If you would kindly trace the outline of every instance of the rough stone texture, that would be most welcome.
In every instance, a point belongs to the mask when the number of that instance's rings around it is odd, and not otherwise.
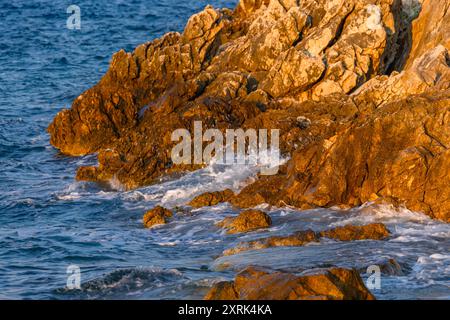
[[[235,283],[226,281],[222,281],[214,285],[209,291],[205,297],[205,300],[237,300],[240,298],[239,297],[235,290],[234,284]]]
[[[263,212],[258,210],[247,210],[242,212],[235,218],[231,217],[226,218],[222,221],[217,224],[220,227],[227,229],[227,233],[231,234],[238,233],[247,232],[259,229],[264,228],[270,227],[272,223],[270,216]]]
[[[184,128],[193,133],[193,121],[202,120],[204,129],[215,128],[223,131],[228,128],[280,129],[281,151],[292,158],[274,177],[262,177],[235,197],[205,201],[209,205],[226,200],[239,207],[250,207],[265,202],[276,205],[291,205],[299,208],[324,207],[336,205],[350,207],[379,199],[408,207],[445,221],[450,219],[449,155],[450,35],[450,0],[424,0],[416,20],[418,4],[412,0],[241,0],[235,10],[207,8],[190,18],[183,33],[173,32],[136,48],[131,54],[121,50],[113,56],[109,70],[98,84],[81,95],[74,101],[71,109],[60,112],[49,127],[51,143],[67,155],[81,155],[98,152],[98,166],[78,168],[77,180],[113,182],[129,189],[153,183],[162,176],[197,169],[204,165],[172,164],[171,151],[176,142],[170,141],[173,130]]]
[[[334,268],[322,270],[312,270],[301,275],[269,270],[256,267],[248,267],[237,275],[234,281],[228,282],[221,282],[215,285],[204,298],[207,300],[374,300],[375,298],[365,286],[357,271],[340,268]]]
[[[412,48],[407,63],[407,67],[413,64],[416,59],[422,56],[426,53],[441,45],[450,51],[450,2],[447,0],[421,0],[422,4],[422,9],[418,18],[413,22],[412,29]]]
[[[228,249],[223,252],[225,256],[239,253],[244,251],[262,249],[273,247],[288,246],[301,246],[313,242],[317,242],[323,237],[343,241],[370,240],[383,240],[389,237],[390,233],[386,226],[380,223],[375,223],[362,226],[357,226],[349,225],[319,232],[315,232],[312,230],[299,231],[289,236],[275,236],[271,237],[238,244],[236,247]]]
[[[384,224],[378,223],[371,224],[362,226],[353,226],[351,225],[339,227],[329,230],[321,231],[319,236],[342,241],[350,241],[371,239],[376,240],[381,240],[386,239],[391,234]]]
[[[349,125],[344,127],[333,136],[325,139],[320,139],[294,151],[285,176],[276,176],[267,178],[245,188],[232,202],[239,207],[252,207],[257,202],[265,202],[277,205],[290,205],[301,207],[344,205],[352,207],[381,198],[399,204],[404,204],[410,209],[423,212],[434,218],[450,221],[450,189],[448,183],[450,172],[449,160],[450,132],[448,125],[450,121],[450,90],[443,92],[420,96],[388,104],[368,115],[359,117]],[[264,190],[265,194],[257,193],[258,198],[255,202],[255,189]]]
[[[355,100],[361,102],[367,101],[377,107],[389,102],[401,99],[417,94],[439,90],[446,90],[450,89],[450,70],[449,66],[450,58],[448,49],[441,45],[438,46],[428,51],[414,61],[411,66],[400,73],[394,72],[390,77],[384,76],[378,76],[367,82],[354,93]]]
[[[227,189],[223,191],[212,192],[208,192],[200,195],[196,197],[192,200],[190,201],[189,206],[193,207],[194,208],[198,208],[208,206],[212,206],[216,205],[220,203],[226,202],[231,199],[234,195],[233,191],[229,189]]]
[[[156,225],[165,224],[166,224],[168,218],[171,218],[173,214],[172,213],[171,211],[160,206],[158,206],[154,208],[145,213],[143,217],[143,223],[145,228],[150,228]]]

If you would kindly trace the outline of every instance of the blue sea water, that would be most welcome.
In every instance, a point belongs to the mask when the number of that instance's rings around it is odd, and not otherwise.
[[[181,206],[194,196],[207,190],[218,190],[228,187],[238,190],[256,175],[255,168],[211,166],[178,179],[127,192],[117,190],[113,184],[109,187],[74,181],[75,169],[81,164],[95,164],[95,156],[73,158],[62,155],[50,145],[46,128],[58,111],[68,107],[78,95],[96,83],[106,71],[112,54],[122,48],[130,51],[139,44],[154,39],[170,31],[181,31],[190,15],[201,10],[208,3],[218,7],[234,7],[237,1],[215,0],[178,1],[174,0],[98,0],[94,1],[2,0],[0,4],[0,299],[158,299],[201,298],[215,281],[234,278],[235,272],[246,265],[253,264],[296,271],[320,266],[333,265],[362,268],[387,258],[395,258],[403,267],[403,276],[382,275],[382,288],[372,291],[380,299],[450,299],[450,227],[417,213],[385,207],[366,206],[347,211],[337,209],[298,211],[289,208],[269,209],[275,225],[268,230],[239,236],[226,235],[213,223],[238,212],[226,205],[196,210],[188,215],[179,215],[172,223],[150,230],[142,228],[141,219],[144,212],[158,203],[170,207]],[[319,230],[348,223],[375,222],[385,222],[393,233],[389,241],[364,241],[349,243],[325,241],[320,244],[297,248],[277,248],[243,253],[235,256],[221,257],[221,252],[241,241],[272,235],[280,235],[307,228]],[[70,30],[66,28],[67,6],[75,4],[81,8],[81,30]],[[66,287],[68,276],[67,267],[77,265],[81,271],[81,290],[71,290]]]

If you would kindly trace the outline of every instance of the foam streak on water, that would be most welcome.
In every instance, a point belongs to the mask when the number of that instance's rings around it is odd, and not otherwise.
[[[450,298],[450,226],[406,210],[368,205],[348,211],[319,209],[300,212],[289,208],[279,209],[262,205],[272,216],[274,224],[271,229],[240,235],[227,235],[214,224],[227,216],[239,213],[226,204],[194,210],[188,215],[178,215],[169,224],[146,231],[140,223],[143,213],[157,204],[173,207],[181,206],[201,192],[231,188],[236,191],[253,180],[258,171],[256,167],[214,165],[174,180],[167,181],[134,191],[120,191],[120,186],[113,182],[110,187],[74,181],[76,166],[95,164],[95,156],[72,158],[61,155],[50,146],[45,129],[55,114],[63,107],[68,107],[76,96],[96,83],[106,70],[112,53],[123,47],[127,50],[172,30],[181,30],[190,15],[202,9],[208,2],[218,6],[233,7],[237,1],[205,0],[186,3],[173,0],[145,1],[139,0],[77,1],[82,13],[82,30],[72,31],[66,29],[66,6],[50,0],[0,2],[0,4],[0,217],[0,298],[114,299],[201,298],[214,281],[233,278],[237,270],[251,263],[298,272],[311,267],[337,265],[361,268],[386,258],[396,258],[405,273],[401,276],[382,276],[382,289],[374,292],[378,298],[402,299],[431,298]],[[393,234],[388,241],[365,241],[346,243],[325,240],[320,243],[297,248],[277,248],[246,252],[235,256],[221,257],[222,251],[240,242],[273,235],[285,235],[308,228],[319,230],[348,223],[363,224],[372,222],[385,222]],[[66,268],[74,264],[81,268],[81,290],[72,291],[65,289],[67,279]]]

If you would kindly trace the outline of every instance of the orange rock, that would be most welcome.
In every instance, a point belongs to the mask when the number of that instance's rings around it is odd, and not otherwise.
[[[426,52],[433,49],[441,44],[449,50],[450,50],[450,12],[448,9],[450,5],[450,0],[423,0],[422,9],[417,19],[413,21],[412,28],[412,48],[407,63],[407,67],[411,66],[414,62],[415,59],[421,56]]]
[[[216,205],[220,203],[229,201],[234,195],[233,191],[229,189],[227,189],[223,191],[211,192],[204,193],[194,198],[188,205],[195,208],[203,207],[208,206],[212,206]]]
[[[323,237],[344,241],[366,240],[368,239],[377,240],[381,240],[386,239],[391,234],[384,224],[380,223],[374,223],[369,225],[359,226],[354,226],[350,225],[339,227],[333,229],[320,232],[320,236]]]
[[[387,29],[373,30],[364,26],[371,18],[364,2],[352,1],[344,4],[339,0],[318,0],[313,7],[308,3],[278,0],[250,2],[242,0],[234,11],[209,7],[191,17],[182,33],[170,32],[158,39],[138,46],[133,52],[120,51],[113,55],[109,69],[99,83],[79,96],[73,103],[71,109],[60,111],[48,129],[52,144],[66,154],[80,155],[111,150],[115,157],[98,157],[102,180],[114,176],[128,188],[149,184],[159,177],[168,173],[197,169],[194,165],[176,166],[170,161],[170,151],[174,144],[170,140],[171,131],[181,128],[191,130],[193,120],[201,120],[209,127],[223,129],[241,126],[245,120],[255,117],[266,107],[248,97],[259,89],[260,96],[273,100],[270,95],[296,97],[297,93],[311,94],[311,87],[322,80],[322,74],[330,81],[335,81],[337,87],[344,86],[347,91],[370,77],[372,72],[385,70],[379,67],[383,51],[396,52],[397,25],[391,21],[398,14],[399,6],[391,6],[394,0],[380,0],[379,14]],[[325,65],[326,60],[334,62]]]
[[[332,229],[319,232],[315,232],[311,230],[299,231],[292,235],[281,237],[283,236],[271,237],[247,242],[239,243],[236,247],[228,249],[223,252],[225,256],[239,253],[245,251],[263,249],[272,247],[289,246],[301,246],[313,242],[318,242],[321,237],[325,237],[342,241],[369,240],[381,240],[385,239],[390,235],[389,231],[384,224],[378,223],[361,226],[357,226],[349,225]]]
[[[156,225],[164,224],[167,222],[167,218],[169,218],[173,215],[171,211],[160,206],[156,206],[156,207],[146,212],[143,218],[143,223],[146,228],[150,228]]]
[[[205,300],[238,300],[238,296],[235,290],[234,284],[235,283],[226,281],[222,281],[214,285],[209,291],[205,297]]]
[[[320,240],[318,234],[311,230],[305,231],[299,231],[292,235],[284,237],[271,237],[267,238],[238,244],[236,247],[225,250],[223,253],[224,256],[236,254],[244,251],[262,249],[273,247],[284,246],[302,246],[306,244],[312,242],[316,242]]]
[[[340,268],[333,268],[325,270],[312,270],[299,276],[293,274],[276,271],[275,272],[256,267],[248,267],[237,275],[234,282],[222,282],[215,285],[204,298],[208,300],[319,300],[374,300],[375,298],[365,286],[360,276],[356,270],[352,270]]]
[[[235,205],[241,207],[253,206],[263,202],[278,206],[282,205],[320,207],[328,207],[336,205],[359,206],[374,199],[379,199],[399,205],[405,205],[408,209],[425,213],[431,217],[445,221],[450,221],[450,186],[447,179],[441,178],[450,176],[450,133],[445,124],[449,123],[450,105],[450,91],[448,90],[389,103],[367,115],[359,117],[352,122],[345,124],[332,136],[320,136],[296,149],[287,165],[287,173],[263,178],[244,188],[231,202]]]
[[[230,234],[252,231],[258,229],[270,227],[272,223],[270,216],[263,212],[258,210],[247,210],[242,212],[235,218],[230,217],[225,219],[221,222],[217,224],[220,227],[226,228]]]

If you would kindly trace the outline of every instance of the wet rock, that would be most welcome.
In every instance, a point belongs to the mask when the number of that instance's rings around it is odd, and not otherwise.
[[[379,265],[382,273],[387,275],[398,276],[403,276],[404,272],[402,267],[396,260],[391,258],[392,259],[386,259],[388,260],[378,262],[377,265]]]
[[[223,255],[227,256],[239,253],[245,251],[263,249],[272,247],[287,246],[302,246],[309,243],[314,242],[318,242],[320,237],[317,233],[311,230],[304,231],[299,231],[289,236],[276,236],[238,244],[236,247],[228,249],[223,252]]]
[[[375,298],[365,286],[361,278],[356,270],[337,268],[313,270],[297,275],[278,271],[274,271],[256,267],[248,267],[236,276],[234,282],[222,282],[215,285],[205,297],[206,300],[319,300],[374,300]]]
[[[357,102],[368,102],[375,107],[378,108],[391,101],[402,99],[412,95],[439,90],[446,90],[450,89],[450,79],[449,54],[448,49],[441,45],[438,46],[426,52],[421,56],[414,60],[411,66],[399,73],[393,73],[390,77],[384,76],[378,76],[367,82],[352,94]]]
[[[402,276],[406,275],[402,267],[396,260],[392,258],[387,258],[389,259],[382,259],[370,265],[373,266],[378,266],[380,269],[381,273],[386,275],[393,276]],[[369,265],[359,270],[357,270],[361,273],[366,273],[368,269]]]
[[[229,189],[227,189],[223,191],[211,192],[204,193],[200,195],[195,197],[188,205],[192,207],[197,208],[208,206],[213,206],[218,204],[221,203],[229,201],[234,195],[233,191]]]
[[[160,206],[156,206],[156,207],[152,209],[145,213],[143,217],[143,223],[145,228],[150,228],[156,225],[165,224],[167,223],[167,219],[172,217],[172,215],[173,215],[171,211]]]
[[[318,242],[322,238],[328,238],[343,241],[372,240],[383,240],[390,236],[390,233],[386,226],[380,223],[376,223],[359,226],[348,225],[318,232],[312,230],[298,231],[291,235],[287,236],[276,236],[247,242],[239,243],[236,247],[228,249],[222,253],[226,256],[236,254],[245,251],[263,249],[272,247],[289,246],[301,246],[313,242]]]
[[[389,231],[384,224],[380,223],[375,223],[367,225],[361,226],[356,226],[350,225],[339,227],[330,230],[320,231],[320,237],[324,237],[341,241],[348,241],[365,240],[369,239],[374,240],[382,240],[387,238],[391,235]]]
[[[261,211],[257,210],[248,210],[241,212],[236,218],[229,217],[217,224],[220,227],[227,229],[227,233],[231,234],[251,231],[263,228],[267,228],[271,226],[272,221],[269,215]]]
[[[406,268],[402,267],[397,261],[397,260],[391,258],[383,261],[378,262],[377,265],[380,266],[381,272],[381,273],[392,276],[404,276],[407,272]]]

